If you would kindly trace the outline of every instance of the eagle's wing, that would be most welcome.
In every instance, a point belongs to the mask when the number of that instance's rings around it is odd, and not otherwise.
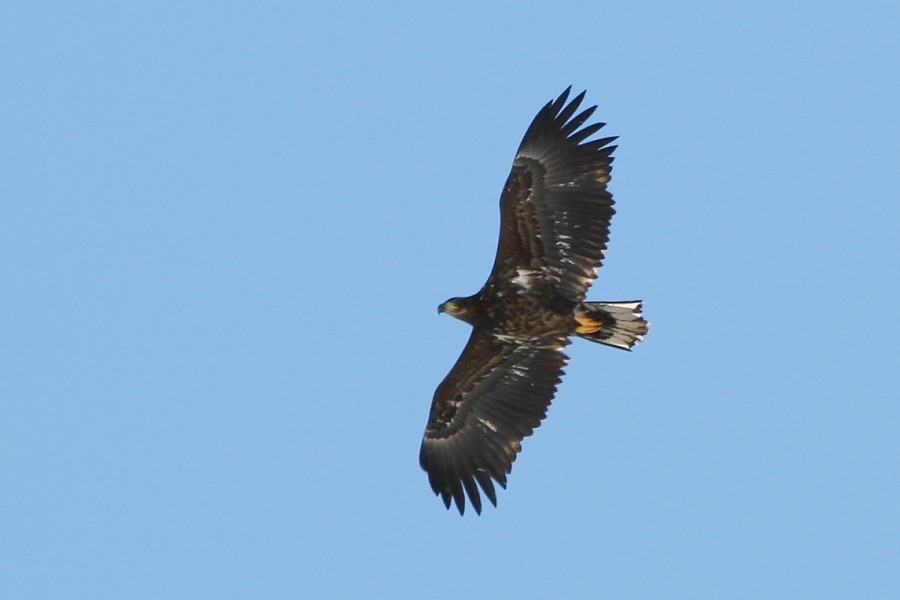
[[[608,240],[610,220],[614,213],[612,195],[605,189],[610,178],[614,137],[585,141],[605,124],[597,123],[582,127],[595,110],[596,105],[575,114],[584,97],[584,91],[566,105],[570,87],[539,111],[523,138],[501,196],[501,229],[496,260],[485,288],[515,285],[520,290],[535,285],[551,285],[562,297],[581,302],[596,276],[595,269],[601,265]]]
[[[523,344],[507,343],[476,327],[457,362],[436,390],[420,453],[420,465],[427,471],[432,489],[441,496],[447,508],[453,500],[461,515],[464,511],[466,493],[476,512],[481,513],[481,500],[476,481],[491,503],[497,505],[492,479],[504,487],[513,462],[521,448],[522,439],[531,434],[545,416],[562,376],[567,357],[561,350],[569,341],[564,337],[552,337]]]

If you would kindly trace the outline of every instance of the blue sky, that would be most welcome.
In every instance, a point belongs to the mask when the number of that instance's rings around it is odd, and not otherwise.
[[[900,586],[900,293],[898,227],[900,7],[891,2],[562,2],[552,3],[91,3],[11,3],[0,18],[0,410],[0,595],[4,598],[777,598],[894,599]],[[654,329],[632,354],[575,341],[567,376],[543,426],[526,443],[497,508],[459,518],[432,495],[416,457],[431,395],[463,347],[469,327],[434,311],[445,298],[477,291],[488,274],[496,243],[499,193],[516,147],[536,110],[572,83],[620,139],[611,188],[618,202],[607,260],[590,297],[597,300],[642,299]]]

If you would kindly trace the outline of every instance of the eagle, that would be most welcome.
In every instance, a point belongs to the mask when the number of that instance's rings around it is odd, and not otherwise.
[[[586,124],[597,108],[593,106],[578,112],[586,91],[569,100],[571,86],[539,111],[525,133],[500,197],[500,238],[492,270],[484,286],[472,296],[451,298],[438,306],[438,313],[447,313],[473,326],[470,338],[452,369],[435,391],[420,451],[420,466],[426,471],[431,488],[449,510],[452,502],[463,515],[467,497],[478,515],[483,507],[480,492],[496,507],[495,483],[504,488],[524,438],[542,423],[569,360],[563,351],[573,336],[628,351],[648,333],[649,323],[642,317],[642,301],[589,302],[584,299],[605,256],[614,201],[606,186],[610,180],[614,137],[592,138],[606,123]]]

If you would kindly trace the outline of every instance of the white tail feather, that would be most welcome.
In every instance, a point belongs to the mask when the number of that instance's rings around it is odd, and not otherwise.
[[[643,340],[644,336],[648,333],[650,323],[642,318],[642,301],[626,301],[624,302],[585,302],[576,309],[576,318],[583,317],[601,322],[602,326],[594,333],[578,334],[584,339],[627,350]]]

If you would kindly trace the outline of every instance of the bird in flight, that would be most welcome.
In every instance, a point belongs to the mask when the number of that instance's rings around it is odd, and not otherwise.
[[[606,186],[610,180],[614,137],[590,139],[605,123],[586,124],[597,106],[579,111],[585,91],[568,102],[571,86],[539,111],[524,135],[500,198],[501,223],[498,247],[492,270],[484,286],[474,295],[449,299],[437,308],[473,326],[472,333],[459,359],[435,391],[420,452],[420,465],[427,473],[431,487],[449,509],[452,502],[463,515],[467,498],[478,514],[483,506],[479,489],[496,506],[495,482],[504,488],[523,440],[540,425],[554,396],[568,358],[563,351],[573,336],[629,351],[648,331],[649,323],[642,318],[642,301],[589,302],[584,299],[605,256],[614,201]]]

